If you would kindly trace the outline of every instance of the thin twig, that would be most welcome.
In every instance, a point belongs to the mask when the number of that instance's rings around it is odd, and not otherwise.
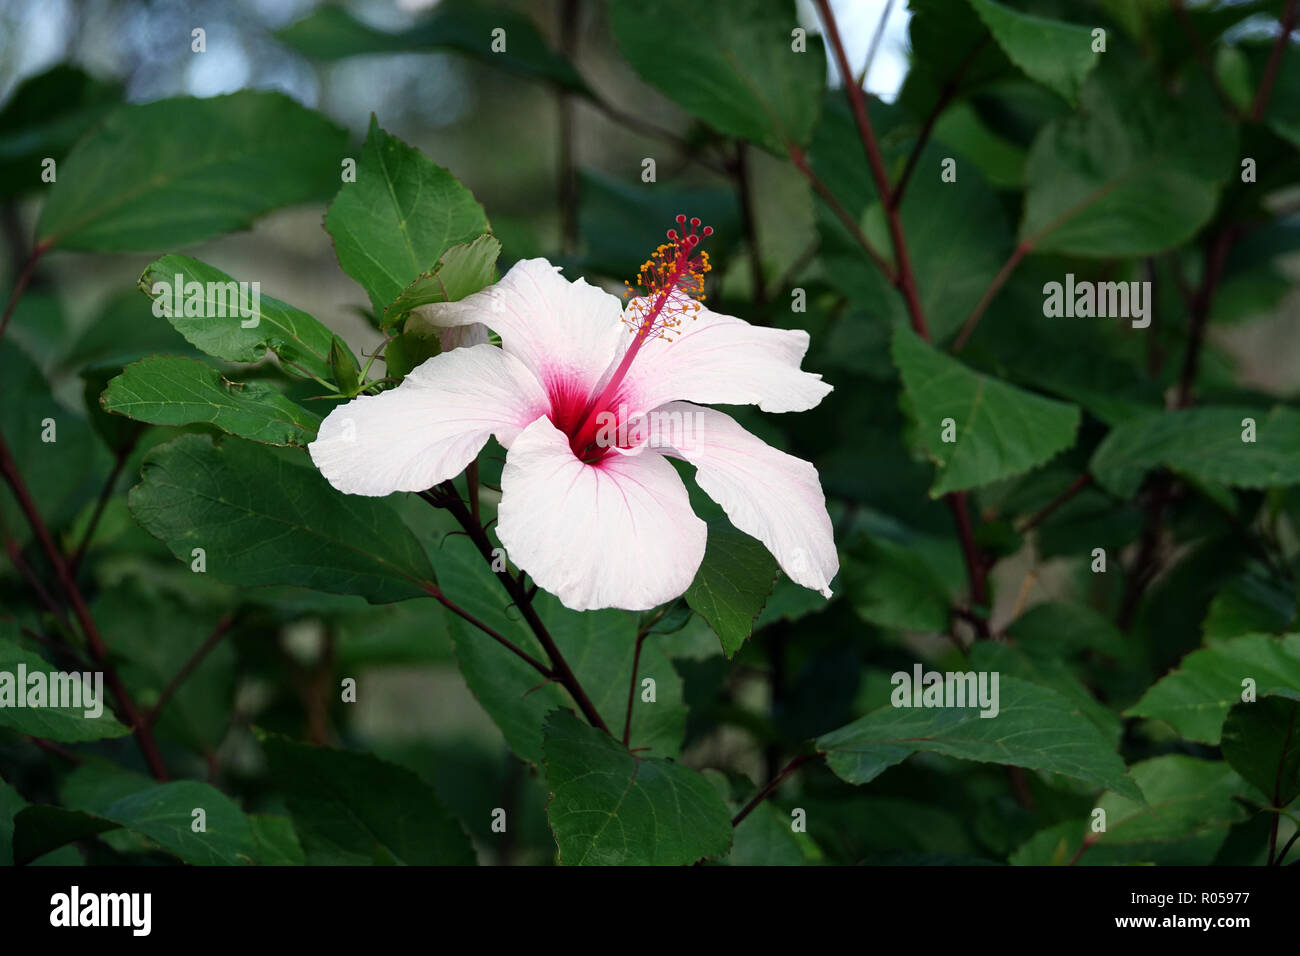
[[[15,284],[0,321],[0,338],[2,338],[16,307],[33,275],[36,266],[44,254],[50,247],[50,243],[46,241],[38,244],[34,247],[23,268],[16,277]]]
[[[899,209],[888,202],[891,190],[862,89],[846,80],[845,90],[861,139],[877,192],[884,204],[897,270],[897,287],[906,301],[913,331],[923,340],[929,341],[930,337],[908,252]],[[988,606],[987,567],[976,545],[966,494],[962,492],[952,492],[945,496],[955,520],[968,576],[972,603],[982,609]],[[836,21],[828,0],[816,0],[825,35],[842,77],[851,77]],[[985,614],[979,613],[978,637],[988,638],[989,631]]]
[[[1282,792],[1285,781],[1286,759],[1278,760],[1272,796],[1272,804],[1279,812],[1274,813],[1272,821],[1267,865],[1274,865],[1281,861],[1276,853],[1282,805]],[[1284,755],[1290,752],[1296,723],[1297,711],[1300,707],[1300,703],[1291,701],[1290,720],[1279,752]]]
[[[1260,122],[1263,118],[1289,42],[1290,36],[1296,25],[1297,15],[1300,11],[1297,0],[1289,0],[1281,18],[1280,25],[1281,29],[1273,47],[1251,109],[1251,119],[1255,122]]]
[[[565,659],[520,583],[506,570],[493,572],[503,584],[551,661],[551,668],[540,667],[541,672],[564,686],[590,724],[613,737],[607,725]],[[490,566],[493,562],[493,547],[484,527],[476,522],[450,482],[444,482],[439,487],[439,493],[422,492],[421,497],[436,507],[446,508],[460,524]],[[497,635],[498,641],[506,640]]]
[[[804,152],[797,146],[789,145],[787,149],[789,157],[796,168],[808,181],[812,187],[827,204],[831,211],[864,250],[875,265],[892,285],[897,285],[898,277],[892,265],[875,249],[862,231],[858,223],[811,167]]]
[[[40,749],[57,756],[75,765],[80,765],[84,763],[84,759],[79,755],[58,744],[43,738],[27,735],[26,739]]]
[[[895,0],[887,0],[872,37],[864,63],[856,78],[856,85],[861,87],[865,85],[878,50],[888,21],[891,15]]]
[[[803,250],[795,257],[783,273],[774,282],[769,288],[766,295],[767,300],[774,299],[781,291],[792,286],[799,276],[815,260],[820,248],[820,238],[815,236]]]
[[[554,679],[553,670],[548,667],[487,624],[465,610],[450,599],[437,587],[426,582],[421,585],[426,592],[437,600],[450,611],[486,634],[532,667],[549,680]]]
[[[964,348],[980,319],[994,298],[1023,258],[1032,250],[1031,240],[1025,240],[1018,244],[1011,255],[998,272],[966,320],[958,336],[952,346],[952,351],[957,354]]]
[[[929,334],[909,258],[900,216],[897,209],[890,206],[888,201],[891,191],[883,160],[870,120],[865,95],[861,88],[852,83],[852,76],[833,13],[827,0],[816,0],[827,40],[833,52],[838,69],[844,80],[845,91],[855,120],[878,193],[886,208],[886,217],[897,265],[898,286],[906,301],[913,327],[922,338],[929,340]]]
[[[805,763],[815,758],[817,754],[802,754],[794,758],[735,815],[732,820],[733,827],[738,826],[748,815],[780,786],[784,781],[788,777]]]
[[[193,672],[213,648],[221,641],[231,628],[234,622],[234,616],[226,613],[218,622],[210,634],[176,673],[165,687],[154,706],[145,718],[149,725],[155,725],[167,703],[171,700],[181,685]]]
[[[95,531],[129,457],[134,449],[141,433],[137,432],[129,441],[126,447],[117,450],[114,464],[102,488],[89,522],[78,546],[69,560],[69,571],[75,577],[93,538]]]
[[[985,33],[969,52],[942,88],[935,103],[926,118],[897,184],[889,195],[888,204],[895,209],[900,207],[908,183],[939,117],[949,104],[959,88],[962,76],[973,62],[989,38],[989,34]]]
[[[622,741],[625,747],[629,746],[634,702],[642,646],[646,637],[646,633],[638,633],[636,640],[633,663],[631,673]]]
[[[23,481],[4,438],[0,434],[0,472],[8,483],[31,528],[47,557],[81,627],[92,656],[104,673],[105,679],[117,700],[122,717],[134,733],[138,744],[153,775],[160,780],[169,780],[169,775],[149,725],[142,717],[129,693],[110,661],[108,650],[81,593]]]
[[[1052,499],[1049,503],[1023,523],[1018,530],[1020,534],[1024,534],[1036,527],[1066,502],[1090,485],[1093,481],[1092,475],[1086,472],[1079,476],[1062,492]]]

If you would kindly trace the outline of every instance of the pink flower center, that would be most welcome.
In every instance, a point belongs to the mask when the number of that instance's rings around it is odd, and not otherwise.
[[[595,465],[609,455],[614,445],[607,436],[619,433],[619,391],[634,360],[648,340],[661,337],[668,341],[677,333],[686,317],[694,318],[703,299],[704,276],[710,269],[707,253],[693,254],[700,242],[712,234],[712,227],[706,226],[700,231],[701,219],[690,218],[690,233],[685,232],[686,216],[679,215],[675,218],[682,232],[675,228],[667,231],[668,242],[661,244],[638,272],[636,285],[645,291],[624,312],[623,321],[636,338],[613,369],[601,378],[605,383],[600,392],[578,403],[566,390],[551,395],[553,423],[569,436],[571,449],[580,460]],[[631,296],[633,288],[629,282],[626,296]]]

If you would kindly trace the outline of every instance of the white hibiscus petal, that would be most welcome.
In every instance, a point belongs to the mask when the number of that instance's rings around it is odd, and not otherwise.
[[[648,448],[679,457],[696,466],[696,482],[721,505],[736,528],[762,541],[791,579],[830,598],[830,583],[840,567],[818,474],[813,464],[773,448],[750,433],[722,412],[676,401],[653,411],[644,422]]]
[[[634,610],[647,610],[680,596],[692,582],[704,555],[707,526],[692,512],[687,491],[671,463],[658,454],[607,457],[597,465],[584,464],[575,457],[564,434],[543,417],[529,425],[512,444],[503,470],[497,532],[510,560],[529,573],[536,583],[576,611],[612,607]]]
[[[500,334],[504,350],[524,362],[553,394],[579,390],[583,399],[610,364],[621,345],[620,338],[632,338],[621,322],[622,306],[620,299],[580,279],[569,283],[549,261],[539,258],[517,262],[498,283],[457,302],[429,304],[414,310],[420,320],[442,328],[482,323]]]
[[[799,368],[811,341],[806,331],[759,327],[703,307],[693,312],[685,296],[676,292],[669,307],[677,309],[682,321],[677,335],[646,341],[630,368],[623,389],[628,403],[644,411],[674,400],[731,405],[754,404],[766,412],[804,411],[816,406],[833,388],[818,375]],[[628,309],[633,315],[647,307],[644,299],[634,299]]]
[[[443,328],[439,330],[439,339],[441,350],[445,352],[457,348],[489,343],[490,337],[490,330],[482,324],[475,323],[467,325]]]
[[[326,418],[308,449],[316,466],[335,488],[351,495],[382,496],[398,491],[422,491],[457,474],[474,459],[491,434],[507,447],[526,426],[547,410],[546,396],[535,378],[521,363],[492,345],[476,345],[438,354],[412,371],[398,387],[374,396],[362,396],[334,409]]]

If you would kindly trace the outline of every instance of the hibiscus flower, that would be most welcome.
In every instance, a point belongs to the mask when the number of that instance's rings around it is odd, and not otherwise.
[[[422,307],[418,318],[444,331],[444,351],[416,368],[393,390],[356,399],[331,411],[308,449],[317,468],[340,492],[372,496],[424,491],[464,471],[492,435],[507,450],[496,530],[510,560],[571,609],[650,609],[682,595],[694,578],[705,553],[707,526],[692,510],[686,487],[668,456],[692,464],[699,487],[719,504],[735,527],[763,542],[792,581],[828,596],[839,563],[819,478],[814,466],[766,444],[709,404],[754,405],[770,413],[814,408],[832,389],[817,375],[799,369],[810,342],[805,331],[764,328],[706,309],[700,300],[708,256],[697,252],[699,220],[681,234],[674,229],[637,278],[645,293],[627,302],[579,279],[570,283],[545,258],[518,261],[498,283],[459,301]],[[488,343],[485,326],[500,335],[501,347]]]

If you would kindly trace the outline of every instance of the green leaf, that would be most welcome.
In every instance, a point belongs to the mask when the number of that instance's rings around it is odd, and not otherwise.
[[[548,711],[574,703],[554,682],[544,683],[536,670],[460,618],[449,616],[457,661],[468,686],[503,733],[512,750],[522,760],[540,764],[542,753],[542,725]],[[622,735],[636,643],[636,616],[612,609],[581,613],[570,611],[551,595],[540,591],[533,601],[546,627],[607,725]],[[518,613],[507,606],[509,598],[476,549],[464,536],[447,537],[435,555],[441,584],[453,600],[534,657],[545,661],[544,651]],[[676,757],[681,746],[687,716],[681,679],[652,634],[643,644],[637,679],[655,680],[655,701],[644,701],[640,682],[634,695],[630,745],[654,757]]]
[[[163,541],[180,560],[192,566],[194,548],[204,548],[207,572],[224,581],[244,585],[288,584],[336,593],[360,594],[375,604],[427,595],[422,583],[433,581],[433,572],[419,543],[384,501],[336,493],[314,469],[291,463],[285,454],[232,438],[216,444],[207,436],[185,435],[151,450],[143,462],[141,483],[131,490],[128,501],[132,514],[145,529]]]
[[[1019,237],[1040,253],[1053,252],[1094,257],[1150,255],[1176,246],[1190,239],[1214,212],[1219,187],[1232,172],[1235,161],[1235,131],[1224,122],[1217,107],[1184,96],[1175,101],[1162,98],[1155,78],[1134,74],[1113,58],[1084,85],[1080,112],[1049,123],[1034,141],[1026,165],[1027,193]]]
[[[733,848],[724,860],[726,864],[736,866],[799,866],[807,863],[800,838],[791,830],[791,818],[769,802],[763,802],[735,828]]]
[[[893,337],[893,358],[899,370],[920,443],[937,467],[937,477],[930,496],[977,487],[1020,474],[1044,463],[1074,443],[1080,417],[1079,408],[1029,393],[972,370],[933,348],[900,324]],[[945,418],[954,421],[956,442],[942,442]]]
[[[1258,697],[1272,694],[1300,701],[1300,634],[1290,634],[1280,638],[1270,635],[1248,635],[1188,654],[1176,669],[1154,684],[1138,702],[1125,711],[1125,716],[1149,717],[1166,721],[1183,738],[1213,745],[1218,744],[1224,720],[1233,706],[1243,701],[1243,694],[1248,688]]]
[[[928,751],[968,760],[1005,764],[1061,774],[1140,799],[1140,795],[1114,748],[1072,702],[1053,691],[1013,677],[999,678],[999,708],[995,717],[983,718],[977,708],[938,707],[932,708],[890,707],[874,712],[817,739],[817,746],[835,773],[849,783],[866,783],[918,751]]]
[[[783,156],[788,145],[805,145],[815,123],[826,78],[826,61],[820,37],[806,36],[806,51],[795,51],[792,33],[799,25],[794,4],[783,0],[734,0],[728,3],[701,4],[686,0],[614,0],[610,5],[611,23],[618,45],[636,72],[687,111],[727,135],[748,139]]]
[[[441,342],[436,332],[429,330],[428,332],[406,331],[389,340],[383,355],[387,377],[400,380],[433,356],[441,353]]]
[[[684,865],[729,851],[732,841],[732,829],[727,806],[704,776],[673,761],[636,756],[603,732],[586,726],[568,710],[556,710],[547,717],[544,744],[546,783],[551,795],[546,812],[558,845],[558,862],[568,865]]]
[[[732,658],[752,632],[753,623],[763,607],[772,589],[777,570],[775,561],[761,542],[735,529],[727,522],[710,522],[705,556],[695,578],[684,596],[691,608],[705,618],[717,636],[727,657]]]
[[[962,165],[957,181],[932,188],[919,182],[922,176],[938,178],[942,161],[951,151],[931,142],[923,151],[917,165],[918,188],[907,188],[901,207],[902,224],[924,315],[936,342],[946,339],[975,307],[1011,252],[1012,238],[1002,203],[977,170]],[[815,169],[857,222],[875,249],[888,260],[893,255],[885,211],[863,160],[857,127],[838,90],[830,93],[810,149]],[[827,280],[874,319],[892,323],[908,321],[908,308],[902,295],[886,280],[858,241],[820,199],[816,210]],[[910,128],[900,108],[873,100],[869,109],[887,164],[900,168],[906,157]]]
[[[333,373],[330,357],[336,336],[311,315],[271,297],[259,295],[255,307],[250,294],[248,306],[253,314],[243,318],[237,309],[238,287],[230,276],[198,260],[174,254],[161,257],[146,268],[138,283],[141,289],[155,299],[155,314],[166,318],[190,343],[207,354],[229,362],[251,363],[262,360],[268,350],[276,354],[284,368],[299,375],[328,379]],[[183,298],[183,308],[176,307],[176,298]],[[187,287],[183,297],[176,290]]]
[[[340,159],[346,147],[346,131],[280,93],[245,91],[206,99],[182,97],[126,106],[116,111],[73,149],[62,164],[36,229],[39,243],[89,251],[144,251],[187,244],[247,226],[274,208],[328,198],[338,182]]]
[[[96,687],[91,682],[91,692],[95,697],[93,704],[85,697],[81,672],[62,672],[39,656],[7,640],[0,640],[0,725],[31,736],[62,742],[79,742],[121,737],[130,731],[114,718],[107,693],[101,679]],[[57,693],[71,695],[67,699],[80,702],[81,706],[61,707],[50,706]],[[39,699],[41,706],[26,706],[30,702]],[[99,716],[86,716],[88,711],[99,711]],[[39,690],[41,698],[28,696]],[[67,675],[52,680],[52,674]],[[39,680],[33,684],[32,677],[40,675]]]
[[[1232,825],[1246,819],[1247,811],[1234,798],[1250,791],[1244,781],[1226,764],[1196,759],[1185,755],[1167,755],[1136,763],[1129,769],[1144,798],[1145,804],[1111,791],[1103,794],[1096,807],[1105,812],[1105,831],[1092,831],[1092,818],[1059,824],[1039,833],[1010,857],[1013,865],[1064,865],[1074,859],[1084,865],[1127,865],[1143,863],[1205,865],[1212,861]],[[1089,848],[1079,853],[1086,836]]]
[[[281,866],[305,866],[305,856],[291,820],[286,817],[257,814],[248,817],[257,848],[256,860],[262,865]]]
[[[133,419],[154,424],[175,426],[207,422],[227,433],[266,444],[304,447],[315,438],[320,418],[290,400],[273,387],[259,382],[233,382],[212,367],[194,359],[154,356],[128,366],[110,382],[101,399],[104,408]]]
[[[47,806],[30,806],[15,818],[15,856],[22,854],[24,863],[74,840],[122,827],[149,839],[187,863],[199,865],[236,865],[252,863],[255,846],[247,818],[230,798],[208,784],[187,780],[153,785],[125,795],[113,793],[97,799],[87,791],[81,805],[67,809]],[[195,832],[196,808],[204,810],[204,831]]]
[[[480,237],[489,227],[486,214],[470,192],[452,175],[414,149],[382,130],[372,115],[370,130],[357,166],[355,182],[344,182],[326,215],[325,227],[333,239],[340,266],[368,292],[375,314],[379,315],[422,275],[433,270],[448,247]]]
[[[883,628],[911,630],[928,633],[947,631],[950,621],[950,601],[948,589],[925,556],[916,548],[881,538],[871,538],[856,550],[844,563],[844,592],[858,616]]]
[[[1093,454],[1089,468],[1100,484],[1121,498],[1131,497],[1137,491],[1146,472],[1159,467],[1167,467],[1207,482],[1242,488],[1262,488],[1293,484],[1300,479],[1300,413],[1286,406],[1277,406],[1267,413],[1252,408],[1204,407],[1152,414],[1122,424],[1111,430]],[[1243,441],[1247,419],[1255,423],[1255,441]]]
[[[72,519],[82,503],[96,495],[102,476],[111,468],[111,459],[91,432],[86,420],[55,399],[41,371],[12,342],[0,342],[0,380],[3,384],[4,401],[0,403],[0,428],[19,470],[46,524],[56,531]],[[31,535],[27,522],[7,488],[0,496],[0,517],[7,534],[22,545]]]
[[[1235,704],[1222,725],[1221,746],[1224,758],[1242,777],[1268,796],[1272,807],[1285,808],[1300,795],[1300,694],[1290,699],[1274,696],[1267,696],[1255,701]]]
[[[1019,648],[1037,659],[1061,660],[1076,654],[1091,652],[1122,658],[1127,653],[1123,636],[1111,621],[1086,605],[1057,602],[1044,602],[1030,608],[1007,627],[1007,634],[1014,639]]]
[[[1280,634],[1288,631],[1296,615],[1297,597],[1294,586],[1277,578],[1264,568],[1252,566],[1228,582],[1215,596],[1211,602],[1202,626],[1205,642],[1210,644],[1246,634],[1263,633]]]
[[[991,82],[1017,76],[1016,70],[996,42],[989,42],[989,31],[975,11],[965,3],[948,0],[909,0],[908,9],[911,15],[908,27],[910,63],[898,100],[914,116],[927,117],[940,101],[959,100],[943,112],[945,116],[955,107],[961,107],[962,94],[988,86]]]
[[[263,741],[274,777],[284,792],[308,865],[368,865],[381,857],[403,865],[475,865],[476,858],[466,833],[426,783],[410,771],[369,754],[312,747],[269,734]]]
[[[61,163],[70,148],[95,122],[120,101],[122,91],[119,85],[100,81],[74,66],[60,64],[38,75],[27,78],[15,89],[0,114],[0,196],[21,195],[49,187],[42,179],[43,160],[49,158]]]
[[[480,4],[474,0],[442,0],[430,17],[395,35],[364,25],[340,6],[326,6],[275,34],[277,38],[315,59],[332,60],[358,55],[431,50],[441,48],[456,50],[516,74],[546,80],[578,93],[590,93],[588,87],[568,60],[549,49],[531,19],[504,6]],[[493,50],[494,29],[505,30],[505,50]]]
[[[1115,712],[1099,702],[1063,660],[1035,656],[1012,646],[981,640],[970,649],[970,664],[978,670],[993,672],[1021,679],[1052,690],[1068,700],[1103,734],[1112,747],[1119,747],[1122,730],[1122,722]]]
[[[744,234],[741,213],[734,188],[686,186],[666,181],[651,183],[611,177],[593,170],[582,170],[579,177],[579,228],[586,250],[580,262],[584,272],[631,278],[652,249],[663,241],[664,231],[678,214],[695,216],[715,229],[707,246],[712,260],[725,261]]]
[[[502,247],[495,237],[485,234],[470,242],[453,245],[444,252],[433,270],[418,277],[391,303],[385,308],[382,326],[387,327],[396,323],[413,309],[427,304],[458,301],[494,283],[497,277],[496,263]]]
[[[1135,764],[1130,771],[1142,792],[1146,804],[1129,799],[1125,794],[1109,792],[1097,804],[1107,813],[1107,831],[1098,841],[1099,846],[1145,843],[1183,838],[1190,833],[1207,828],[1220,829],[1225,836],[1227,825],[1244,819],[1247,811],[1231,798],[1245,792],[1242,780],[1225,765],[1181,755],[1167,755]]]
[[[25,865],[46,854],[74,842],[119,829],[121,824],[86,813],[49,805],[35,804],[26,807],[16,814],[13,820],[13,857],[15,865]]]
[[[27,804],[20,794],[2,779],[0,779],[0,866],[10,866],[14,863],[13,850],[13,819]]]
[[[989,29],[997,43],[1011,61],[1033,79],[1056,92],[1070,103],[1077,101],[1081,84],[1098,60],[1098,54],[1093,51],[1091,29],[1085,27],[1021,13],[989,0],[970,0],[971,5]]]
[[[1283,55],[1275,68],[1274,84],[1262,120],[1277,134],[1296,147],[1300,146],[1300,67],[1291,56]],[[1250,92],[1250,98],[1239,106],[1248,111],[1252,108],[1254,94],[1268,71],[1273,53],[1274,41],[1270,38],[1243,42],[1240,48],[1247,88]]]
[[[118,669],[140,710],[152,711],[162,693],[215,632],[221,615],[192,608],[167,595],[152,595],[136,582],[129,580],[101,593],[91,608],[104,633],[105,642],[123,662]],[[207,650],[167,703],[156,725],[159,736],[177,740],[201,752],[214,751],[225,736],[234,704],[235,680],[235,653],[228,636]]]
[[[69,342],[58,364],[61,369],[78,370],[88,365],[121,367],[152,354],[181,355],[195,357],[201,355],[175,329],[152,315],[152,300],[141,295],[138,288],[132,287],[112,296],[80,334],[65,340]]]

